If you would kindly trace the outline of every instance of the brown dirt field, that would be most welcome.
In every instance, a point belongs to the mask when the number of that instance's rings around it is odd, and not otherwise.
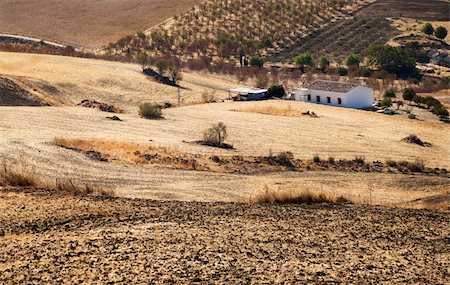
[[[0,32],[30,36],[90,48],[99,48],[126,35],[145,30],[189,9],[200,2],[200,0],[129,0],[125,1],[119,0],[104,0],[100,1],[80,0],[43,0],[39,1],[29,0],[22,1],[8,0],[0,0]]]
[[[348,205],[286,205],[280,206],[218,203],[166,202],[109,198],[72,197],[38,192],[0,190],[0,283],[13,284],[108,283],[197,284],[321,284],[326,283],[365,284],[370,280],[378,283],[395,284],[445,284],[449,273],[449,214],[391,208]]]

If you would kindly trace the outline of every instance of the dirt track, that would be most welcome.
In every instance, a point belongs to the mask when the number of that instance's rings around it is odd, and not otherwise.
[[[76,283],[85,282],[96,283],[117,282],[121,283],[178,284],[280,284],[338,282],[358,284],[374,283],[444,284],[449,277],[450,215],[432,212],[346,205],[336,206],[321,205],[265,206],[239,204],[176,202],[162,202],[143,200],[80,198],[50,195],[46,193],[30,194],[2,190],[0,194],[0,232],[5,234],[0,240],[0,283]]]

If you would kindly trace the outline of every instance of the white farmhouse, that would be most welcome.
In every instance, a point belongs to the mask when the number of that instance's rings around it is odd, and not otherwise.
[[[354,84],[323,80],[319,80],[311,83],[308,89],[304,88],[295,91],[295,100],[328,105],[360,109],[368,108],[372,107],[374,91],[370,87]]]

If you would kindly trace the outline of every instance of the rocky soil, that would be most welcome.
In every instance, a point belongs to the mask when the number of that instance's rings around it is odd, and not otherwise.
[[[82,283],[111,284],[300,284],[304,283],[389,284],[445,284],[450,278],[450,214],[425,211],[351,205],[257,205],[220,203],[170,202],[116,198],[76,197],[29,190],[4,190],[0,191],[0,284]]]

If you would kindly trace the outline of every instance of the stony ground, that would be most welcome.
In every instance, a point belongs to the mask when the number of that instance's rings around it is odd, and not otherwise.
[[[169,202],[115,198],[72,197],[40,192],[0,190],[0,284],[65,283],[180,284],[290,284],[307,283],[400,284],[445,284],[450,278],[450,214],[424,211],[350,205],[303,205],[279,206],[217,203]]]

